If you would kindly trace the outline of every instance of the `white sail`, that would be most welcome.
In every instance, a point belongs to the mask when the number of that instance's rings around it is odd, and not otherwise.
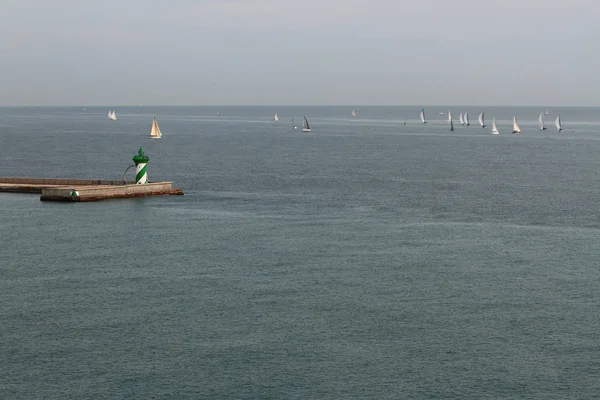
[[[423,108],[420,113],[420,118],[422,122],[422,123],[426,123],[425,115],[424,110]]]
[[[108,118],[110,119],[112,114],[111,113],[110,109],[108,112]]]
[[[482,112],[481,114],[480,112],[478,119],[480,124],[482,128],[485,128],[486,127],[484,119],[484,112]]]
[[[154,117],[151,129],[150,137],[153,139],[157,139],[162,137],[162,134],[157,121]]]
[[[493,119],[493,122],[491,134],[496,135],[500,134],[499,133],[499,132],[496,125],[495,116]]]
[[[292,125],[294,130],[298,129],[297,128],[296,124],[295,123],[293,117],[292,119]]]
[[[549,114],[549,113],[547,109],[546,108],[545,115],[548,116]]]
[[[512,133],[514,134],[518,134],[521,133],[520,127],[519,127],[516,116],[514,116],[513,121],[513,129]]]
[[[356,111],[354,110],[356,109],[353,109],[351,115],[354,117],[358,116],[357,115]]]
[[[217,110],[217,114],[215,115],[220,116],[220,110]]]
[[[463,119],[463,115],[461,112],[459,116],[459,120],[461,124],[461,125],[465,125],[464,118]]]
[[[306,118],[304,116],[303,125],[302,131],[305,132],[311,132],[311,129],[309,124]]]
[[[279,121],[279,118],[277,113],[276,112],[273,118],[274,121]]]
[[[559,114],[556,119],[555,122],[556,127],[560,133],[563,130],[560,117],[560,114]]]
[[[451,111],[449,109],[448,114],[448,121],[452,121]]]
[[[464,115],[464,122],[466,126],[470,126],[470,123],[468,117],[468,112],[465,112]]]
[[[118,119],[116,117],[115,111],[114,110],[111,112],[109,112],[109,119],[114,120]]]
[[[543,113],[542,111],[539,115],[538,120],[539,125],[540,129],[540,130],[544,130],[548,129],[544,126]]]

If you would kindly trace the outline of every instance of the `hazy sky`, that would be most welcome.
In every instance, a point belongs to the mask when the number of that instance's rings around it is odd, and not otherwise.
[[[136,104],[187,105],[271,104],[426,105],[600,105],[600,1],[594,0],[157,0],[0,0],[0,105],[119,105]]]

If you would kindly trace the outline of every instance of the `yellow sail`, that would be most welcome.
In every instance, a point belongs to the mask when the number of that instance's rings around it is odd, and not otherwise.
[[[162,136],[162,134],[158,125],[156,118],[154,118],[153,121],[150,135],[152,139],[153,138],[161,138]]]

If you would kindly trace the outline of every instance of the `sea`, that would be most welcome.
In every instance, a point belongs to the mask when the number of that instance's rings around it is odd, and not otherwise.
[[[71,203],[40,202],[39,195],[0,193],[0,399],[545,399],[591,399],[600,397],[600,108],[542,106],[538,107],[425,106],[426,125],[419,121],[420,107],[296,106],[224,107],[0,107],[0,176],[120,180],[141,146],[148,157],[148,180],[174,182],[186,195]],[[467,111],[472,125],[449,130],[448,109],[454,116]],[[152,117],[157,117],[164,138],[149,140]],[[545,132],[538,129],[538,114],[548,109]],[[523,133],[511,135],[513,115],[517,117]],[[476,115],[484,110],[487,128],[480,128]],[[558,132],[553,122],[560,112],[564,131]],[[305,115],[313,132],[299,130]],[[494,117],[501,135],[489,135]],[[106,118],[114,108],[117,121]],[[131,168],[125,178],[135,179]]]

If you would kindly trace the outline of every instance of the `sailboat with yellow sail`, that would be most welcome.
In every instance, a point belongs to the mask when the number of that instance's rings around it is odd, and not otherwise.
[[[150,138],[153,139],[158,139],[162,138],[162,133],[159,126],[157,121],[155,117],[154,118],[152,124],[150,135]]]

